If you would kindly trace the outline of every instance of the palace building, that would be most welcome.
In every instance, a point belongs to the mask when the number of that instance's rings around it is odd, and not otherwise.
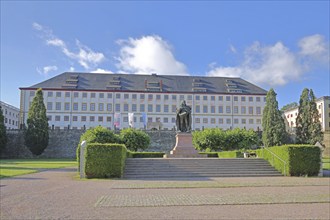
[[[30,87],[21,88],[20,115],[20,125],[26,124],[28,112],[37,88],[42,88],[50,129],[86,129],[100,125],[111,129],[133,127],[141,129],[171,130],[175,128],[176,114],[176,109],[184,99],[192,109],[192,130],[198,130],[217,127],[225,129],[242,128],[258,130],[262,130],[262,114],[266,101],[266,95],[267,91],[240,78],[195,76],[164,75],[152,74],[148,75],[126,74],[109,74],[66,72]]]
[[[7,103],[0,101],[0,105],[1,109],[3,112],[4,118],[4,122],[6,129],[18,129],[19,127],[19,116],[20,110],[17,108]]]

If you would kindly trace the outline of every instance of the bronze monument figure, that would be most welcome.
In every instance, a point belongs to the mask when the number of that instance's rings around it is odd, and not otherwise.
[[[176,121],[177,131],[180,132],[191,132],[192,119],[191,114],[191,107],[186,105],[186,103],[184,99],[179,107],[177,108],[176,113]]]

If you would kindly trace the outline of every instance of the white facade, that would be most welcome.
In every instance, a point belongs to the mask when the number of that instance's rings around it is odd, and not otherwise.
[[[324,96],[316,100],[317,110],[318,108],[319,114],[319,118],[321,123],[322,129],[322,131],[330,131],[330,97],[328,96]],[[298,113],[298,107],[290,109],[289,109],[284,112],[286,121],[287,131],[290,132],[294,132],[296,127],[296,120]]]
[[[8,104],[1,101],[0,100],[0,105],[3,112],[4,118],[4,124],[5,122],[6,129],[18,129],[19,127],[19,116],[20,110],[17,108],[13,106]]]
[[[43,89],[43,95],[49,121],[50,128],[59,129],[86,129],[100,125],[114,130],[115,113],[120,113],[120,124],[119,128],[125,128],[129,127],[128,118],[128,113],[134,113],[134,128],[161,129],[173,129],[175,126],[176,109],[180,104],[182,100],[186,100],[187,105],[192,106],[192,130],[200,130],[204,128],[214,128],[218,127],[223,129],[242,128],[258,130],[262,130],[261,122],[262,118],[262,114],[265,104],[266,95],[234,94],[182,93],[166,93],[146,91],[147,92],[132,92],[93,90],[82,90],[58,89],[54,90],[48,89]],[[29,108],[32,102],[36,89],[21,89],[21,124],[26,123]],[[146,127],[142,116],[144,112],[146,115]]]

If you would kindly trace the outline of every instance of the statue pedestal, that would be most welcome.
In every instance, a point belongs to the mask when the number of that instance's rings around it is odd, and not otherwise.
[[[185,133],[181,132],[183,133],[177,133],[176,138],[176,144],[172,151],[169,152],[171,153],[164,156],[166,158],[189,158],[204,157],[207,155],[203,155],[199,154],[197,150],[193,147],[192,140],[192,134],[190,133]]]

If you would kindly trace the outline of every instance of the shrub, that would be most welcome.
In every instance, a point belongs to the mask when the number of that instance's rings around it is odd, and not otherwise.
[[[286,162],[285,171],[285,175],[292,176],[314,176],[318,174],[320,169],[321,155],[321,151],[319,147],[311,145],[284,145],[282,146],[271,147],[267,149],[269,150]],[[259,149],[255,151],[259,157],[262,157],[270,162],[271,165],[284,174],[284,165],[282,161],[276,157],[271,154],[271,153],[264,149]]]
[[[125,146],[122,144],[104,144],[97,143],[93,144],[88,144],[86,148],[85,157],[85,173],[87,178],[104,178],[115,177],[119,178],[123,176],[124,169],[126,156],[127,151]]]
[[[139,149],[144,150],[148,148],[150,144],[150,137],[144,132],[140,130],[138,130],[131,128],[127,128],[129,129],[125,129],[121,130],[120,135],[122,142],[124,143],[128,150],[134,151],[138,151]]]
[[[199,154],[206,155],[207,155],[208,158],[218,158],[218,153],[220,152],[199,152]]]
[[[163,157],[165,153],[163,152],[134,152],[128,151],[127,153],[127,157],[130,158],[163,158]]]
[[[77,148],[76,153],[78,164],[78,168],[79,170],[80,158],[80,148],[82,141],[86,140],[87,144],[94,143],[121,143],[121,141],[118,135],[117,135],[112,131],[100,126],[97,126],[97,127],[89,129],[83,134],[81,135],[79,143]]]
[[[223,152],[218,152],[218,157],[221,158],[243,158],[243,153],[240,151],[221,151]]]

